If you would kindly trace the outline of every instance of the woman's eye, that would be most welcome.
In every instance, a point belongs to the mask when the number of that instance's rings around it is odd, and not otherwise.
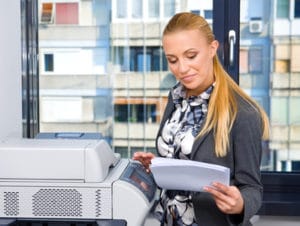
[[[176,60],[169,60],[167,61],[171,64],[175,64],[176,62]]]
[[[192,54],[194,55],[188,55],[187,57],[190,59],[194,59],[196,56],[196,54]]]

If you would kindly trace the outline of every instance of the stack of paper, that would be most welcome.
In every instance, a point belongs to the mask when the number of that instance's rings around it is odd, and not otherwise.
[[[150,167],[151,171],[158,186],[164,189],[175,190],[198,191],[203,191],[203,186],[210,186],[214,182],[219,182],[229,186],[230,169],[219,165],[200,162],[190,160],[174,159],[157,157],[152,159]]]

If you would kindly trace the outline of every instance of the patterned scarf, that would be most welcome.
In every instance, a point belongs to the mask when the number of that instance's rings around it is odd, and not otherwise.
[[[158,151],[160,155],[168,158],[185,159],[189,159],[194,141],[195,138],[199,132],[202,124],[207,113],[208,102],[214,86],[214,84],[198,96],[194,96],[186,97],[186,89],[179,83],[177,83],[172,90],[173,101],[175,106],[175,109],[169,119],[165,123],[163,127],[161,136],[158,139]],[[162,225],[173,226],[197,226],[195,219],[192,202],[191,201],[191,192],[185,191],[163,191],[161,197],[160,201],[156,208],[156,213],[160,220]]]

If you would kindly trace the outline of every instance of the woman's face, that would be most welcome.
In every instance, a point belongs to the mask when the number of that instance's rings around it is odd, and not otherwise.
[[[187,90],[187,96],[198,95],[204,91],[214,82],[213,65],[213,58],[216,53],[218,46],[218,42],[214,41],[209,44],[205,38],[198,29],[193,30],[183,30],[168,34],[163,37],[163,46],[166,57],[168,62],[169,68],[179,82],[182,83]]]

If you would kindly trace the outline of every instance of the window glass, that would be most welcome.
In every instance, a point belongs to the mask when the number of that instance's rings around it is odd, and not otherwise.
[[[56,3],[56,18],[55,20],[56,24],[78,24],[78,3]]]
[[[261,73],[262,71],[262,52],[261,48],[252,48],[252,46],[249,50],[249,71],[253,73]]]
[[[293,124],[300,125],[300,97],[291,97],[290,102],[291,102],[290,104],[289,113],[290,123]],[[300,138],[299,139],[300,141]]]
[[[160,7],[159,6],[159,0],[148,0],[148,12],[149,18],[159,18]]]
[[[41,15],[40,20],[43,23],[51,23],[53,19],[53,12],[54,4],[52,3],[42,3]]]
[[[276,10],[276,17],[279,18],[288,18],[289,16],[289,2],[291,1],[287,0],[277,0],[276,3],[277,1]]]
[[[295,0],[294,16],[296,18],[300,18],[300,0]]]
[[[166,18],[170,18],[173,14],[174,16],[175,10],[175,0],[163,0],[164,4],[164,17]]]
[[[166,21],[176,12],[189,11],[202,15],[209,19],[212,14],[212,2],[200,4],[195,0],[180,4],[174,0],[153,0],[141,1],[125,0],[63,1],[39,0],[40,19],[39,33],[40,73],[39,77],[40,113],[40,132],[66,132],[73,131],[98,132],[111,139],[113,149],[122,152],[122,156],[130,156],[134,150],[155,150],[155,138],[168,96],[168,91],[177,81],[169,71],[161,44],[161,35]],[[279,153],[294,153],[299,143],[299,95],[298,91],[300,84],[299,38],[300,32],[298,23],[299,0],[258,1],[242,0],[242,7],[240,39],[241,48],[239,57],[240,63],[240,86],[260,103],[270,116],[272,137],[268,144],[268,148],[271,153],[265,163],[268,170],[279,170],[288,156]],[[281,156],[273,165],[273,156]],[[289,19],[290,10],[295,15]],[[286,169],[291,169],[290,161]]]
[[[271,117],[270,119],[272,124],[278,125],[279,124],[283,124],[281,125],[287,124],[288,118],[287,111],[288,101],[286,97],[274,97],[272,98],[271,109]]]
[[[131,2],[132,10],[132,18],[142,18],[143,16],[143,2],[145,1],[133,1]]]
[[[116,11],[117,18],[127,18],[127,3],[128,5],[127,1],[129,0],[116,0],[116,9],[117,13]]]
[[[242,4],[243,10],[241,15],[240,28],[240,41],[241,45],[240,54],[240,86],[260,103],[268,113],[270,117],[271,127],[271,136],[268,148],[264,151],[263,160],[263,169],[274,171],[291,171],[297,169],[298,154],[300,138],[300,128],[299,123],[300,113],[297,107],[300,104],[299,99],[300,76],[299,49],[300,26],[298,26],[299,20],[299,10],[300,0],[257,1],[242,0]],[[255,21],[250,18],[257,18]],[[248,10],[254,8],[258,10]],[[272,16],[275,12],[275,18]]]
[[[204,10],[204,17],[207,19],[212,19],[213,17],[213,11],[211,10]]]
[[[246,49],[240,49],[240,72],[241,74],[248,73],[248,50]]]
[[[53,72],[54,68],[54,61],[53,56],[54,58],[53,54],[44,54],[44,67],[45,65],[44,70],[46,72]]]

